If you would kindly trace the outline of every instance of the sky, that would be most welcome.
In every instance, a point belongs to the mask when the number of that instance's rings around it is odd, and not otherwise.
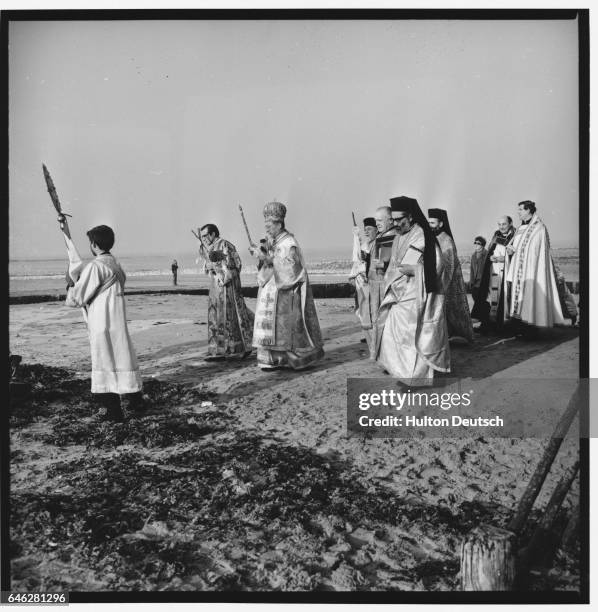
[[[351,212],[361,219],[398,194],[416,197],[423,208],[446,207],[457,245],[470,245],[477,233],[490,238],[499,215],[517,216],[517,201],[534,199],[555,246],[576,246],[578,229],[578,134],[577,21],[478,21],[383,20],[211,21],[173,21],[11,22],[9,32],[9,245],[11,259],[61,256],[64,249],[40,166],[48,165],[80,251],[86,251],[85,230],[101,223],[113,226],[117,236],[116,254],[175,254],[193,249],[197,243],[189,230],[209,222],[218,224],[222,235],[243,249],[248,244],[237,206],[242,203],[254,241],[263,236],[263,204],[275,198],[288,205],[287,226],[306,251],[352,248]]]

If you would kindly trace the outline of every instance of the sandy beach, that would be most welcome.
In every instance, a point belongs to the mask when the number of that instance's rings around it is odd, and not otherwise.
[[[357,439],[346,435],[346,378],[383,376],[379,367],[368,360],[350,299],[316,299],[326,350],[325,358],[308,371],[261,372],[253,356],[244,361],[205,362],[207,297],[183,295],[134,295],[127,298],[129,326],[151,403],[147,416],[125,424],[93,424],[89,388],[90,357],[86,330],[80,312],[57,302],[10,306],[10,349],[23,357],[24,376],[33,382],[33,398],[14,407],[11,440],[11,493],[19,508],[13,524],[13,585],[30,588],[63,587],[73,590],[453,590],[458,588],[459,541],[479,521],[504,526],[531,476],[547,440],[538,439],[465,438],[441,440]],[[477,336],[472,346],[452,345],[452,376],[462,378],[577,378],[579,359],[578,329],[565,327],[548,330],[539,340],[498,342],[499,337]],[[578,589],[577,561],[561,551],[553,568],[532,575],[531,589]],[[578,456],[578,442],[572,434],[565,441],[534,508],[535,521],[559,478]],[[564,503],[567,511],[577,503],[577,482]],[[561,389],[563,410],[573,388],[565,383]],[[26,370],[35,363],[47,369]],[[36,532],[46,533],[43,543]],[[44,556],[33,555],[37,546]]]

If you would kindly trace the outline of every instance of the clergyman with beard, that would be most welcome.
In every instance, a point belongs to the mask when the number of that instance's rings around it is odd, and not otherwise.
[[[410,386],[432,385],[434,371],[450,372],[450,355],[446,319],[444,315],[443,259],[438,244],[418,203],[414,198],[402,196],[391,199],[392,212],[399,234],[394,240],[391,257],[386,275],[386,289],[377,320],[379,341],[375,357],[385,371],[403,383]]]
[[[449,337],[459,337],[471,343],[473,339],[473,329],[461,266],[446,210],[437,208],[428,209],[429,226],[436,237],[444,260],[444,273],[446,281],[445,292],[445,308]]]

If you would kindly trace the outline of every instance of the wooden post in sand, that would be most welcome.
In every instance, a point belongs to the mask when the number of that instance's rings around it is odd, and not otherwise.
[[[578,537],[580,512],[579,505],[576,505],[572,511],[569,519],[563,531],[561,539],[561,548],[565,549],[569,549],[573,548],[576,538]]]
[[[521,567],[526,570],[530,564],[545,566],[549,566],[551,558],[559,543],[560,533],[556,533],[554,528],[559,511],[566,496],[577,475],[579,468],[579,462],[576,462],[565,474],[556,486],[543,514],[529,543],[521,557]]]
[[[461,591],[507,591],[512,590],[516,572],[515,558],[516,546],[516,535],[510,531],[489,525],[480,525],[471,531],[461,544]]]
[[[488,590],[505,591],[513,589],[519,564],[517,557],[517,539],[550,469],[563,440],[578,410],[581,395],[579,383],[561,417],[511,520],[506,529],[482,525],[471,531],[462,543],[460,564],[461,570],[461,588],[465,591],[477,591]]]
[[[548,443],[532,477],[507,528],[513,532],[518,533],[527,519],[540,490],[549,472],[555,457],[562,443],[563,439],[566,435],[575,416],[578,412],[581,395],[580,385],[578,385],[570,400],[566,409],[558,423],[552,436]]]

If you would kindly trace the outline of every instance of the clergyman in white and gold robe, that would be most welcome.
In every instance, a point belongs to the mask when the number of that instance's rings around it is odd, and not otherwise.
[[[240,275],[242,263],[236,249],[232,243],[220,237],[218,228],[213,224],[208,224],[200,229],[202,242],[199,252],[200,257],[203,261],[203,271],[209,275],[210,281],[208,303],[208,349],[205,357],[208,361],[215,358],[236,357],[247,358],[252,351],[252,336],[254,321],[254,315],[246,305],[242,293]]]
[[[526,211],[529,218],[522,217],[523,223],[516,231],[512,241],[507,247],[505,282],[507,283],[507,306],[505,311],[511,320],[537,327],[551,327],[558,324],[565,324],[560,302],[555,271],[551,256],[548,232],[544,224],[535,212],[535,203],[531,212],[524,207],[534,203],[526,201],[519,204],[520,210]]]
[[[378,314],[378,334],[377,361],[391,375],[407,385],[419,386],[432,385],[434,371],[450,372],[450,352],[444,306],[444,272],[442,255],[436,241],[432,238],[436,264],[436,291],[431,292],[426,289],[424,265],[424,250],[426,246],[424,231],[418,223],[413,223],[410,228],[400,226],[406,223],[404,216],[397,225],[404,232],[395,237],[390,262],[386,276],[387,281],[385,295]]]
[[[258,293],[253,338],[253,346],[257,348],[257,364],[264,370],[286,367],[297,370],[307,367],[322,357],[324,353],[319,323],[306,268],[298,241],[283,227],[287,208],[277,201],[266,204],[264,211],[266,231],[269,239],[267,253],[263,255],[256,247],[251,251],[265,262],[258,273]]]

